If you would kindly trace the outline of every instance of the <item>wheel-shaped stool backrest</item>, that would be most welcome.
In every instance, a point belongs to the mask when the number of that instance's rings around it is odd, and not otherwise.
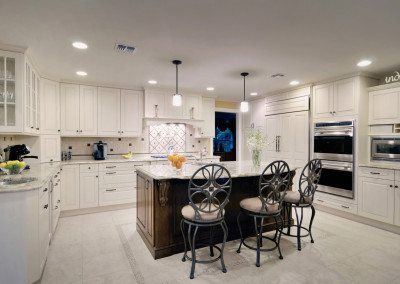
[[[309,161],[303,169],[299,181],[299,187],[300,199],[300,203],[312,203],[314,196],[316,190],[318,185],[322,170],[322,163],[320,159],[314,159]]]
[[[218,219],[222,218],[224,208],[229,201],[230,193],[231,193],[232,181],[230,173],[224,166],[216,164],[208,164],[198,169],[192,176],[189,183],[188,193],[190,204],[195,211],[195,221],[201,221],[201,213],[212,213],[217,212]]]
[[[291,181],[291,177],[290,170],[288,165],[285,161],[279,160],[271,163],[266,167],[260,177],[259,182],[259,197],[262,203],[262,212],[268,212],[268,207],[275,211],[278,210],[280,211],[282,207],[282,202]]]

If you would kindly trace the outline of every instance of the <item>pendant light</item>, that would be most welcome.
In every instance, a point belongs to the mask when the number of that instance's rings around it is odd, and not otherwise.
[[[246,92],[246,82],[245,80],[247,75],[248,77],[249,73],[245,72],[241,73],[241,75],[242,77],[243,75],[244,91],[243,96],[243,100],[240,104],[240,111],[243,112],[248,112],[249,110],[249,104],[246,100],[246,96],[245,98]]]
[[[174,106],[178,107],[182,105],[182,95],[178,93],[178,65],[179,65],[183,62],[179,60],[173,60],[172,62],[176,67],[176,90],[174,95],[173,93],[173,101],[172,99],[173,106]]]

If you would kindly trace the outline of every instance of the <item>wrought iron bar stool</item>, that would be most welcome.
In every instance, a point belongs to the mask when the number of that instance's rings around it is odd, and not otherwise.
[[[195,266],[196,263],[209,263],[221,260],[222,272],[226,273],[226,269],[223,254],[228,232],[228,228],[224,219],[225,207],[229,201],[232,185],[232,180],[229,171],[223,166],[216,164],[208,164],[198,169],[190,179],[188,189],[189,205],[184,206],[181,211],[183,218],[181,222],[181,229],[184,241],[185,249],[182,261],[191,260],[190,280],[194,278]],[[205,260],[196,260],[196,236],[199,228],[209,228],[210,232],[210,240],[209,244],[210,250],[210,257],[213,259]],[[213,228],[217,226],[221,226],[223,233],[223,241],[220,248],[212,243]],[[191,252],[191,258],[187,254],[186,238],[184,230],[185,224],[188,225],[187,234],[188,241]],[[219,250],[219,255],[215,258],[213,248]],[[195,229],[191,237],[192,226]]]
[[[315,159],[310,161],[309,161],[303,169],[299,181],[298,190],[288,191],[284,199],[284,205],[286,209],[289,216],[292,217],[292,208],[294,208],[296,216],[296,224],[288,226],[287,232],[282,234],[289,236],[297,238],[297,245],[299,252],[301,249],[301,238],[305,237],[310,236],[311,240],[311,243],[315,243],[312,234],[312,226],[315,215],[315,209],[313,205],[313,201],[315,192],[321,175],[322,164],[320,159]],[[308,228],[302,226],[303,218],[303,209],[310,207],[312,212],[310,223]],[[295,235],[290,232],[291,227],[296,227],[297,231]],[[300,231],[304,230],[308,233],[302,235]],[[297,211],[298,208],[300,208],[300,217]]]
[[[256,251],[256,266],[260,268],[260,251],[270,251],[278,249],[279,253],[279,258],[283,259],[280,247],[280,240],[283,227],[283,219],[281,215],[283,199],[291,181],[290,170],[288,164],[284,161],[279,160],[271,163],[265,168],[260,177],[259,182],[259,196],[257,197],[243,199],[240,203],[241,210],[237,217],[237,221],[241,237],[241,241],[237,253],[240,253],[242,244],[243,245],[248,248]],[[240,221],[240,217],[242,213],[248,216],[253,217],[256,234],[256,240],[257,246],[255,247],[248,245],[243,237]],[[274,218],[276,227],[275,236],[271,238],[267,236],[263,236],[263,227],[265,218]],[[262,241],[263,238],[267,239],[275,243],[275,246],[271,248],[260,248],[263,246]],[[261,221],[259,226],[257,220]]]

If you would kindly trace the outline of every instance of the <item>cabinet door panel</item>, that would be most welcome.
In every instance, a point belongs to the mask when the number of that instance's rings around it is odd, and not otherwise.
[[[58,135],[43,135],[40,137],[41,141],[41,162],[51,162],[60,161],[61,159],[61,155],[60,136]]]
[[[375,92],[370,93],[369,98],[369,122],[373,124],[374,123],[395,123],[399,116],[399,110],[400,110],[399,106],[400,100],[399,101],[400,92],[396,91],[395,92],[391,91],[381,91]]]
[[[338,81],[334,83],[334,106],[335,116],[352,115],[356,113],[356,102],[355,81],[354,77],[349,79],[346,79]]]
[[[140,175],[137,175],[137,196],[136,200],[137,204],[137,219],[142,227],[145,228],[147,223],[146,218],[146,196],[147,186],[146,179]]]
[[[119,136],[120,132],[120,90],[111,88],[99,88],[98,95],[98,135],[113,136]]]
[[[395,205],[394,214],[395,212],[394,220],[394,224],[398,226],[400,226],[400,187],[400,180],[396,180],[397,186],[399,187],[395,188]]]
[[[283,114],[285,115],[280,115],[281,117],[281,128],[279,129],[278,138],[278,153],[281,159],[289,159],[291,155],[293,140],[293,128],[292,124],[293,122],[292,115],[290,114]]]
[[[80,173],[80,208],[84,208],[95,207],[99,205],[99,195],[98,184],[99,186],[97,175],[96,173]]]
[[[281,126],[281,118],[278,114],[274,116],[267,116],[266,119],[266,136],[268,144],[266,148],[266,151],[268,158],[274,158],[278,157],[277,146],[277,136],[279,135]]]
[[[142,124],[141,121],[141,99],[142,93],[137,91],[127,90],[121,90],[121,132],[122,136],[139,136],[141,133]]]
[[[68,136],[72,136],[79,135],[80,124],[79,117],[80,113],[79,106],[80,102],[79,91],[79,86],[70,84],[61,84],[60,88],[61,94],[61,135]]]
[[[331,113],[333,110],[333,84],[325,84],[323,85],[319,85],[314,87],[313,96],[313,106],[314,118],[325,117],[332,117]]]
[[[81,84],[80,89],[80,135],[97,135],[97,87],[89,86],[82,86]]]
[[[292,127],[293,125],[292,132],[293,134],[290,147],[292,148],[294,153],[293,156],[296,165],[298,165],[297,160],[302,166],[306,165],[303,163],[308,160],[309,154],[309,112],[300,112],[298,113],[292,113]]]
[[[196,119],[200,119],[201,117],[201,111],[202,105],[201,96],[195,95],[185,95],[184,100],[184,111],[183,115],[185,118]]]
[[[80,188],[79,187],[80,183],[79,176],[79,165],[70,165],[66,166],[63,166],[61,174],[61,210],[67,210],[78,209],[79,207]]]
[[[361,178],[359,187],[361,196],[360,201],[360,215],[373,219],[384,222],[393,224],[394,220],[393,218],[394,216],[394,180],[385,180],[369,178]]]
[[[215,135],[215,100],[211,98],[203,98],[202,117],[204,121],[200,130],[200,136],[203,137],[208,137],[213,138]]]
[[[41,134],[60,134],[60,104],[59,83],[45,79],[42,79],[42,88],[41,95],[42,96],[41,103]]]
[[[149,91],[145,93],[145,117],[148,117],[153,118],[157,116],[158,117],[165,117],[165,97],[164,93],[162,93]],[[158,110],[156,116],[156,105]],[[171,106],[172,104],[172,94],[171,96]]]

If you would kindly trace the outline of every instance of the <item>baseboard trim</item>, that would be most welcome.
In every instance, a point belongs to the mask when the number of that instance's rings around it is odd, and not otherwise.
[[[75,216],[79,215],[95,213],[110,211],[126,209],[132,208],[136,208],[136,203],[127,203],[125,204],[112,205],[106,206],[102,206],[90,208],[78,209],[63,211],[61,211],[60,216],[60,218],[65,217]]]
[[[374,227],[394,233],[400,235],[400,227],[398,226],[393,225],[374,220],[357,215],[350,213],[338,210],[318,204],[313,203],[315,208],[328,213],[353,221],[365,224]]]

